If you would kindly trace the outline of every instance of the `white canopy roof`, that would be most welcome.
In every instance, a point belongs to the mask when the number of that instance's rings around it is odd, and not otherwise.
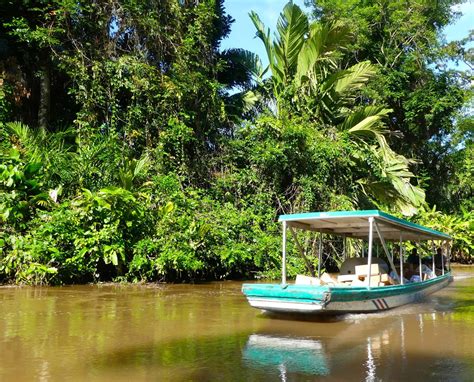
[[[385,240],[399,241],[400,239],[404,241],[443,240],[453,240],[450,236],[446,234],[393,216],[378,210],[365,210],[363,211],[344,211],[318,212],[284,215],[279,216],[279,221],[286,222],[289,226],[302,229],[355,238],[366,239],[369,234],[369,218],[373,217],[376,225]]]

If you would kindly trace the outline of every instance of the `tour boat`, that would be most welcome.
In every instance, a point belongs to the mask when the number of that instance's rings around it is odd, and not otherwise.
[[[448,285],[452,280],[449,261],[452,238],[446,234],[396,217],[378,210],[366,210],[364,211],[344,211],[322,212],[283,215],[278,218],[283,226],[282,255],[282,279],[280,284],[248,283],[243,285],[242,290],[252,307],[268,312],[285,313],[333,314],[382,311],[413,302]],[[286,268],[287,246],[287,231],[289,231],[312,276],[299,274],[293,283],[287,282]],[[323,272],[324,261],[322,238],[323,234],[327,237],[341,237],[342,256],[338,273]],[[297,230],[313,231],[319,233],[319,243],[317,273],[299,239]],[[428,266],[419,255],[417,264],[404,264],[404,247],[407,241],[419,247],[422,242],[431,242],[429,248],[432,253]],[[363,243],[357,256],[349,258],[346,252],[347,238],[352,239],[352,243]],[[374,255],[374,244],[383,250],[383,259]],[[442,252],[435,256],[436,247],[441,248]]]

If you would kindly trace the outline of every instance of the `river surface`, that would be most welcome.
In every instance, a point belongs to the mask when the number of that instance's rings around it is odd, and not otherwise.
[[[240,291],[241,282],[223,282],[198,285],[102,285],[37,288],[0,287],[0,381],[292,381],[474,381],[474,269],[460,268],[454,271],[455,281],[446,288],[418,303],[381,313],[348,315],[316,320],[287,320],[268,317],[249,306]]]

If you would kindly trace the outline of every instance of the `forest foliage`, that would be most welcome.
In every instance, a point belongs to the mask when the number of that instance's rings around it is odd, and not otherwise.
[[[457,19],[452,7],[459,1],[418,2],[340,1],[315,1],[310,16],[290,2],[284,7],[273,33],[253,11],[250,15],[257,36],[266,48],[268,69],[254,53],[239,49],[221,49],[221,41],[229,35],[233,20],[225,11],[225,1],[129,0],[85,1],[53,0],[25,0],[0,4],[0,277],[3,282],[58,284],[98,281],[191,281],[278,275],[280,264],[280,228],[276,219],[281,213],[378,208],[454,235],[454,258],[471,263],[474,255],[472,84],[469,70],[454,70],[449,62],[462,61],[472,69],[469,39],[445,44],[441,30]],[[296,273],[303,266],[301,258],[290,257],[289,273]]]

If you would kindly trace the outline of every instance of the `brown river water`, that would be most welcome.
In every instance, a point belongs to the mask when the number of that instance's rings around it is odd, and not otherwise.
[[[0,381],[314,381],[474,381],[474,269],[459,268],[454,271],[455,281],[446,288],[417,303],[381,313],[348,315],[314,320],[291,320],[265,316],[249,306],[240,291],[241,282],[221,282],[193,285],[104,285],[37,288],[0,287]]]

